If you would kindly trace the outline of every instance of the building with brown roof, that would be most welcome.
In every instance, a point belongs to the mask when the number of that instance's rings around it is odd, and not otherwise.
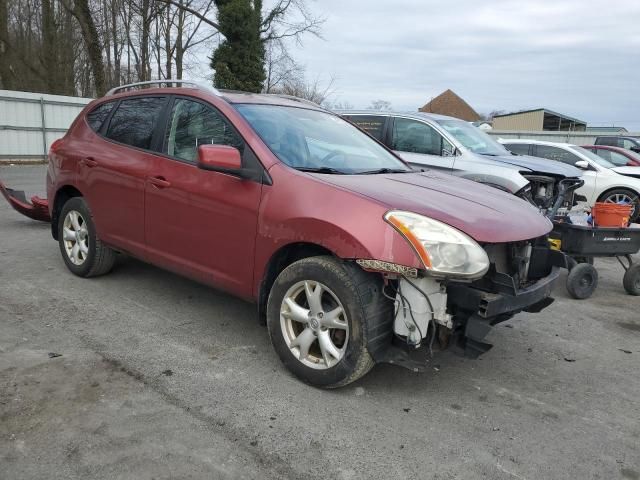
[[[447,89],[446,91],[436,97],[418,110],[422,112],[433,113],[455,117],[466,121],[473,122],[480,120],[480,115],[464,100],[451,90]]]

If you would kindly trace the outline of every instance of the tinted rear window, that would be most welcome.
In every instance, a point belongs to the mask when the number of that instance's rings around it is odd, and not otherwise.
[[[114,102],[108,102],[95,107],[91,112],[87,114],[86,118],[88,123],[92,129],[97,132],[99,131],[102,125],[108,116],[114,105]]]
[[[146,97],[123,100],[118,107],[111,119],[106,136],[111,139],[125,144],[144,149],[150,149],[154,130],[166,100],[164,97]]]
[[[354,123],[359,127],[378,140],[382,140],[383,130],[385,122],[386,117],[380,116],[365,116],[357,115],[353,116],[345,115],[344,117],[350,121]]]

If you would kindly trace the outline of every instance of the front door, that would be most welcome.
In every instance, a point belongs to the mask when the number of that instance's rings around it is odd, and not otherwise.
[[[423,167],[451,171],[454,163],[454,148],[441,134],[428,124],[416,120],[399,117],[394,117],[391,131],[391,143],[390,147],[406,161],[416,167]]]
[[[214,107],[201,101],[184,97],[176,97],[171,108],[163,145],[164,156],[157,157],[150,169],[145,188],[145,230],[149,259],[157,264],[243,296],[250,296],[253,277],[253,264],[258,210],[262,187],[261,183],[221,173],[202,170],[197,167],[197,146],[204,144],[217,144],[233,146],[240,150],[245,163],[253,154],[233,127]]]

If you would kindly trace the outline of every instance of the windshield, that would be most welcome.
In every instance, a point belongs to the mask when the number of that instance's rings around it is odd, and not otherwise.
[[[577,146],[570,146],[569,148],[578,153],[588,158],[592,161],[603,167],[608,168],[612,168],[616,166],[616,165],[584,148]]]
[[[367,135],[339,117],[325,112],[294,107],[248,104],[242,104],[235,106],[271,150],[282,162],[296,169],[326,173],[352,174],[398,172],[408,172],[413,170]]]
[[[449,133],[460,143],[465,147],[474,153],[478,154],[494,156],[505,155],[511,155],[509,151],[481,130],[469,123],[461,120],[437,120],[437,123]]]

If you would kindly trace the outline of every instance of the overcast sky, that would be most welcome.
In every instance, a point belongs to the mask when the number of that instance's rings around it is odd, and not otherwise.
[[[376,1],[372,0],[317,0],[309,4],[317,14],[327,19],[322,29],[323,40],[306,36],[303,46],[292,49],[296,59],[307,66],[307,77],[327,80],[333,75],[337,99],[348,101],[357,108],[364,108],[374,99],[390,100],[394,109],[415,110],[446,89],[451,88],[481,113],[497,109],[506,111],[543,107],[587,121],[592,125],[621,125],[640,132],[640,0],[590,0],[519,1],[513,0],[413,0]]]

